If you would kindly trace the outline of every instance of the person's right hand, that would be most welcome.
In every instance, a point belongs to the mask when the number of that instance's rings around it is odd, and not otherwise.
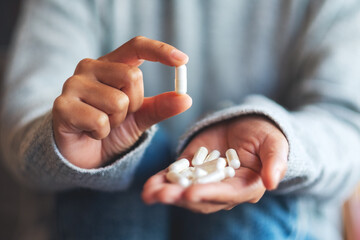
[[[55,101],[53,107],[53,128],[55,141],[62,155],[71,163],[82,168],[95,168],[103,166],[115,156],[124,152],[133,146],[145,130],[158,122],[185,111],[192,105],[191,97],[185,94],[181,95],[174,92],[167,92],[152,97],[144,98],[143,82],[142,73],[139,67],[144,60],[155,61],[171,66],[179,66],[187,63],[189,57],[168,44],[142,37],[135,37],[112,52],[96,60],[92,59],[85,59],[79,62],[74,74],[64,84],[62,93]]]

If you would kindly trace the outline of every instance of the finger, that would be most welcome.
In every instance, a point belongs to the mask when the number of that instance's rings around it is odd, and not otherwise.
[[[251,169],[256,172],[260,173],[262,166],[261,161],[260,161],[258,156],[255,154],[255,150],[251,149],[248,149],[244,146],[236,149],[239,159],[241,163],[241,167],[246,167]]]
[[[84,91],[83,86],[89,86],[92,82],[97,81],[114,88],[122,91],[128,96],[130,100],[129,107],[129,112],[134,112],[138,110],[142,104],[144,96],[143,78],[142,73],[140,69],[136,67],[132,67],[126,64],[109,62],[105,62],[97,60],[91,59],[84,59],[79,62],[75,71],[76,76],[87,76],[82,78],[76,77],[69,78],[64,85],[64,89],[76,89],[79,91]]]
[[[184,188],[177,184],[168,183],[165,176],[167,171],[168,170],[164,170],[149,178],[145,184],[143,189],[142,196],[143,201],[148,204],[153,204],[157,202],[160,202],[165,204],[169,204],[173,203],[177,201],[181,198],[182,193],[184,190]]]
[[[142,193],[142,198],[145,203],[150,204],[157,202],[157,199],[155,198],[157,191],[158,191],[162,188],[166,181],[165,175],[167,171],[163,170],[148,179],[144,185]]]
[[[244,170],[237,170],[235,177],[224,180],[221,182],[205,184],[196,184],[189,187],[184,194],[184,198],[192,202],[202,202],[202,201],[223,203],[230,204],[238,204],[244,202],[251,202],[258,201],[264,193],[265,189],[262,183],[261,179],[257,173],[249,169]],[[240,177],[241,173],[238,171],[246,171],[246,178]]]
[[[239,197],[237,196],[236,196],[234,187],[232,185],[224,183],[225,182],[217,182],[219,183],[199,184],[195,184],[191,186],[185,191],[184,196],[185,199],[190,202],[196,203],[206,201],[210,202],[227,203],[233,203],[235,199]]]
[[[263,166],[262,169],[261,174],[264,185],[269,190],[275,189],[285,174],[287,169],[288,144],[288,143],[284,136],[281,133],[269,135],[261,145],[259,155]]]
[[[67,90],[65,86],[64,94],[72,96],[78,98],[85,103],[90,105],[94,107],[107,114],[109,118],[110,122],[111,128],[114,128],[118,126],[124,121],[126,117],[128,112],[129,102],[130,101],[128,95],[121,91],[112,87],[103,84],[96,81],[90,81],[84,78],[77,77],[75,83],[68,83],[64,86],[73,85],[78,85],[76,86],[72,86],[72,90]],[[74,77],[71,79],[75,79]]]
[[[166,183],[155,195],[155,197],[156,201],[165,204],[174,204],[177,202],[181,200],[183,192],[184,192],[185,188],[178,184],[168,183]]]
[[[83,131],[88,132],[89,135],[95,139],[103,139],[109,134],[110,130],[110,125],[108,117],[105,113],[91,106],[76,99],[68,98],[61,96],[55,100],[53,110],[54,118],[62,125],[61,129],[66,133],[83,132]]]
[[[98,59],[108,61],[125,63],[134,66],[138,66],[143,62],[140,60],[146,60],[160,62],[166,65],[173,66],[179,66],[187,63],[188,59],[188,56],[170,45],[162,42],[146,38],[146,37],[139,36],[132,39],[121,46],[112,52]]]
[[[135,120],[140,130],[140,131],[144,131],[153,125],[168,118],[181,113],[185,111],[191,107],[192,101],[191,96],[184,94],[178,94],[174,92],[166,92],[159,95],[153,96],[154,97],[145,98],[143,104],[137,112],[135,112]]]

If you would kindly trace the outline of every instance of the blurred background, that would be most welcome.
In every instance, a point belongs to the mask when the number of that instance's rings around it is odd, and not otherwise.
[[[3,72],[3,68],[4,66],[6,53],[10,42],[11,36],[18,14],[19,10],[20,0],[12,0],[10,1],[0,1],[0,61],[1,73]]]
[[[20,7],[20,0],[12,0],[8,1],[0,1],[0,100],[2,95],[2,81],[5,63],[6,63],[6,57],[14,27],[15,26]],[[2,229],[11,229],[12,231],[16,231],[14,227],[17,220],[14,215],[9,211],[13,206],[17,206],[18,202],[13,199],[19,199],[19,193],[13,189],[9,188],[9,182],[12,180],[3,167],[0,160],[0,233],[7,232],[9,231],[2,231]],[[5,236],[4,234],[0,234],[2,239],[12,239],[12,236]],[[10,198],[13,201],[9,201]],[[1,159],[1,152],[0,157]]]

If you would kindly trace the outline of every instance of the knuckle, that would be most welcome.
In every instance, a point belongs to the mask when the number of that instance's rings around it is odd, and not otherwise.
[[[85,58],[81,60],[80,61],[77,66],[75,72],[75,73],[80,72],[85,72],[89,69],[91,68],[94,63],[95,60],[90,58]]]
[[[56,106],[57,107],[62,106],[64,103],[64,97],[61,95],[57,97],[54,101],[54,108]]]
[[[96,130],[100,133],[107,129],[108,128],[109,120],[108,115],[105,114],[105,113],[101,113],[103,114],[100,114],[94,119],[95,129]]]
[[[121,112],[127,109],[129,105],[130,101],[128,96],[126,94],[122,94],[116,93],[111,96],[112,99],[111,100],[113,105],[117,111],[117,112]]]
[[[133,38],[129,41],[130,45],[135,46],[142,42],[145,38],[144,36],[137,36]]]
[[[125,77],[125,81],[129,83],[138,82],[138,81],[142,81],[142,72],[139,68],[135,67],[130,67],[127,71]]]
[[[75,88],[76,88],[76,86],[80,79],[78,76],[75,75],[67,79],[63,85],[63,90],[62,88],[63,93],[69,92],[70,91]]]
[[[64,82],[62,90],[63,94],[64,93],[68,92],[71,88],[72,83],[71,82],[72,77],[68,79]]]
[[[158,48],[158,50],[162,51],[163,50],[168,50],[169,49],[169,45],[165,43],[161,42],[160,41]]]
[[[109,117],[104,112],[103,114],[99,114],[94,121],[95,125],[94,129],[93,134],[92,134],[94,138],[99,140],[102,139],[103,139],[109,135],[110,131]]]
[[[55,99],[53,106],[53,113],[59,113],[63,112],[65,107],[67,106],[66,101],[65,97],[64,97],[61,95]]]

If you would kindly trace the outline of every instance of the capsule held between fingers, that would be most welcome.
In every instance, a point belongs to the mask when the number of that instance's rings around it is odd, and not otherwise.
[[[175,68],[175,92],[177,92],[179,94],[186,94],[187,90],[187,69],[186,65],[182,65]]]

